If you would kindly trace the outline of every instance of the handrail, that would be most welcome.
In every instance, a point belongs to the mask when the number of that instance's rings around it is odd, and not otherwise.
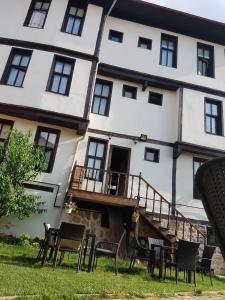
[[[200,235],[206,242],[206,236],[196,225],[192,223],[190,219],[185,217],[180,211],[159,192],[145,179],[143,178],[141,172],[139,175],[135,175],[122,172],[88,167],[75,164],[74,168],[72,172],[72,176],[70,184],[70,188],[82,189],[87,191],[98,192],[106,194],[110,194],[116,197],[121,196],[130,199],[138,199],[140,204],[141,199],[146,201],[144,206],[145,212],[148,212],[148,204],[152,205],[152,214],[157,215],[160,222],[163,222],[162,217],[166,204],[167,228],[171,230],[171,221],[175,220],[175,236],[178,236],[178,219],[181,219],[183,223],[183,238],[185,238],[185,225],[190,227],[189,232],[190,240],[192,240],[193,230],[195,230],[197,234],[197,241]],[[80,169],[78,175],[76,179],[76,170]],[[149,198],[150,193],[152,193],[153,199]],[[158,206],[159,213],[157,213],[157,206],[159,201],[159,208]]]

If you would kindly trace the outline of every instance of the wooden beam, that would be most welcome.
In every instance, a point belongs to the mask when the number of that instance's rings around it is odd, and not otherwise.
[[[69,189],[69,191],[67,192],[71,193],[74,198],[78,200],[104,204],[121,207],[136,207],[138,204],[138,200],[136,199],[130,199],[116,196],[93,192],[78,190],[73,189]]]

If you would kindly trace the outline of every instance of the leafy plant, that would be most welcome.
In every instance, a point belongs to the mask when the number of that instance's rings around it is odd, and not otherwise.
[[[71,209],[72,211],[76,211],[77,210],[77,206],[75,202],[68,202],[70,203],[66,203],[65,206],[66,209]]]
[[[20,237],[20,243],[18,243],[22,246],[29,246],[30,244],[30,235],[27,233],[22,233]]]
[[[11,133],[3,145],[0,145],[0,218],[4,216],[14,215],[21,219],[28,217],[37,212],[38,208],[38,204],[37,201],[39,197],[36,195],[31,195],[26,192],[24,185],[24,183],[35,179],[37,175],[46,170],[46,164],[43,150],[41,148],[37,148],[31,140],[31,132],[23,133],[15,129]]]

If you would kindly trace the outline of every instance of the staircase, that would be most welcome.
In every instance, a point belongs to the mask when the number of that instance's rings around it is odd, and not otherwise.
[[[139,185],[137,197],[139,201],[139,212],[142,219],[147,223],[154,228],[157,233],[166,241],[171,244],[180,239],[187,240],[195,242],[199,242],[202,244],[206,244],[206,235],[194,224],[174,207],[171,202],[167,200],[144,179],[140,172],[139,179]]]
[[[134,207],[137,206],[142,220],[147,224],[163,239],[168,243],[172,244],[179,239],[182,239],[206,244],[206,236],[200,229],[174,207],[171,202],[168,201],[143,178],[141,173],[137,175],[116,172],[108,170],[102,170],[75,165],[71,178],[69,189],[69,191],[76,198],[82,197],[88,201],[93,201],[97,202],[101,198],[101,203],[120,206]],[[90,198],[84,198],[86,194]]]

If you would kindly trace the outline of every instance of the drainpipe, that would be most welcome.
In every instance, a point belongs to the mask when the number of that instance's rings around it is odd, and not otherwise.
[[[105,8],[103,8],[103,14],[100,25],[97,39],[95,48],[94,55],[96,56],[97,60],[94,62],[92,64],[90,76],[89,88],[88,95],[88,103],[89,103],[85,110],[84,114],[84,118],[87,119],[89,119],[91,101],[93,97],[94,83],[95,83],[98,69],[98,66],[100,62],[99,59],[100,49],[101,51],[102,39],[104,30],[107,19],[110,14],[118,1],[119,0],[114,0],[109,9],[105,13]]]

